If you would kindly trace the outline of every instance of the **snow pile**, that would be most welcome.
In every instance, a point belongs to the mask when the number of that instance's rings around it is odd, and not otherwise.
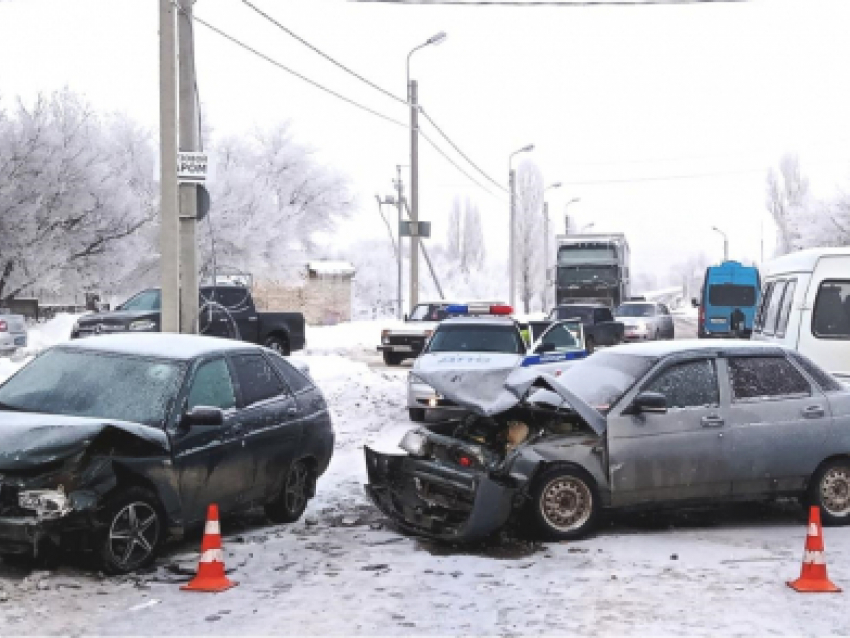
[[[376,349],[380,342],[382,330],[402,327],[404,323],[392,319],[384,321],[358,321],[338,324],[333,326],[307,326],[306,335],[307,344],[303,354],[343,354],[368,352],[373,354],[378,353]]]
[[[53,318],[43,323],[38,324],[28,331],[28,343],[27,352],[35,353],[62,342],[69,341],[73,326],[82,315],[80,314],[74,314],[60,313]]]

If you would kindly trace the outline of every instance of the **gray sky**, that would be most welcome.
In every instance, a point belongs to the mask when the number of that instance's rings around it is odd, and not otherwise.
[[[774,234],[764,207],[764,171],[786,151],[797,151],[818,195],[825,197],[850,184],[850,37],[850,1],[761,0],[743,4],[570,8],[515,8],[398,6],[326,0],[254,0],[261,7],[304,38],[388,90],[404,96],[406,52],[441,29],[449,34],[445,43],[416,53],[412,72],[420,84],[420,102],[442,128],[494,179],[506,184],[508,154],[530,142],[537,146],[532,156],[548,182],[563,181],[565,186],[549,193],[550,211],[560,228],[565,201],[581,197],[569,210],[600,231],[625,231],[632,246],[635,271],[663,271],[696,250],[720,259],[723,240],[709,229],[714,224],[729,232],[732,257],[758,259],[761,222],[770,251]],[[0,93],[6,98],[67,87],[84,94],[99,109],[123,111],[154,129],[158,116],[157,1],[149,0],[12,0],[0,3]],[[374,193],[389,193],[396,164],[408,164],[408,131],[342,103],[197,26],[198,79],[205,119],[220,135],[290,120],[297,138],[351,179],[364,216],[346,227],[342,239],[385,232],[377,216]],[[238,0],[198,0],[196,14],[300,72],[395,119],[406,120],[406,108],[350,77],[260,18]],[[472,197],[481,208],[491,254],[507,250],[507,198],[487,195],[422,143],[421,210],[441,242],[453,196]],[[697,179],[655,179],[695,175]]]

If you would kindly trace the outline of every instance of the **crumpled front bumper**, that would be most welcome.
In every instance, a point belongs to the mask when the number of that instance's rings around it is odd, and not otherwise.
[[[408,455],[384,454],[364,447],[369,482],[365,487],[367,493],[378,508],[401,528],[409,532],[445,541],[466,542],[483,539],[502,528],[507,522],[520,499],[518,486],[512,484],[511,479],[496,480],[483,471],[471,471],[453,468],[432,460],[415,458]]]

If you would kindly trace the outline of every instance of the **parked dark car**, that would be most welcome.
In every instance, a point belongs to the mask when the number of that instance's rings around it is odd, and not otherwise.
[[[591,531],[603,509],[685,507],[733,501],[751,501],[793,497],[820,508],[825,525],[850,525],[850,389],[798,353],[779,347],[723,339],[711,344],[697,340],[626,345],[600,351],[555,377],[525,369],[510,373],[502,392],[474,392],[494,371],[420,374],[441,395],[476,413],[461,420],[447,421],[407,432],[400,446],[407,455],[378,453],[366,447],[369,495],[381,510],[405,530],[447,541],[467,541],[487,537],[512,520],[534,523],[543,536],[556,539],[581,538]]]
[[[0,386],[0,555],[23,554],[48,548],[91,550],[98,555],[105,571],[124,573],[150,564],[166,538],[180,538],[187,529],[203,523],[208,504],[216,502],[224,515],[262,505],[273,522],[293,522],[301,516],[332,456],[334,437],[326,401],[306,373],[272,351],[234,341],[187,335],[106,335],[61,345],[44,352]]]
[[[257,312],[251,292],[245,287],[234,285],[201,286],[199,304],[199,328],[202,335],[230,338],[262,345],[285,355],[305,347],[305,320],[303,314],[298,312]],[[111,312],[102,312],[81,317],[70,334],[72,339],[100,334],[127,332],[158,332],[160,328],[161,293],[159,289],[148,289],[137,294]]]
[[[583,325],[586,343],[586,348],[589,353],[594,352],[596,346],[610,346],[617,345],[623,342],[625,333],[625,327],[623,323],[615,320],[611,310],[608,306],[591,304],[567,304],[554,307],[550,312],[549,321],[579,319]]]

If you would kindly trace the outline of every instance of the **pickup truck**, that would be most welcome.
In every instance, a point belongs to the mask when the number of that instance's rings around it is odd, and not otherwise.
[[[301,312],[257,312],[250,292],[246,287],[231,285],[201,286],[199,302],[199,332],[204,335],[235,339],[264,346],[284,355],[305,348],[305,319]],[[102,312],[82,316],[72,329],[71,338],[75,339],[94,335],[127,332],[159,332],[161,327],[161,291],[157,289],[148,289],[137,294],[111,312]]]
[[[570,319],[579,319],[583,326],[587,353],[592,353],[596,346],[610,346],[617,345],[623,342],[625,333],[624,323],[615,321],[610,308],[600,304],[566,304],[557,306],[551,310],[548,321],[556,321]]]
[[[24,317],[20,315],[12,314],[0,308],[0,355],[7,355],[12,354],[19,348],[23,348],[27,346],[27,331]]]

